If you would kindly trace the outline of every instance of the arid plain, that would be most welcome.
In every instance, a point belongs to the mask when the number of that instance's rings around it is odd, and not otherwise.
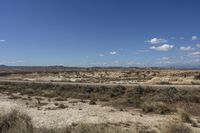
[[[129,68],[104,69],[96,68],[94,69],[59,70],[47,71],[42,70],[26,71],[16,70],[10,71],[6,70],[0,72],[0,132],[9,133],[15,132],[19,133],[23,132],[44,133],[50,132],[55,133],[66,133],[70,132],[75,133],[98,133],[102,132],[109,133],[117,132],[146,133],[200,133],[200,70],[157,69],[127,69]]]

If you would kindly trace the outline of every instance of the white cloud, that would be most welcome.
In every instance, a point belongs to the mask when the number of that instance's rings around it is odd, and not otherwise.
[[[196,36],[192,36],[192,39],[193,41],[198,39],[198,37]]]
[[[5,42],[5,40],[0,40],[0,42]]]
[[[103,54],[99,54],[100,57],[106,56]]]
[[[167,43],[168,41],[164,39],[160,38],[153,38],[151,39],[145,42],[147,42],[151,44],[158,44]]]
[[[200,44],[196,44],[196,47],[200,48]]]
[[[170,50],[175,46],[167,44],[164,44],[160,46],[155,47],[157,46],[151,46],[150,49],[158,51],[169,51]]]
[[[180,47],[180,50],[183,51],[189,51],[196,50],[190,46],[184,47],[186,46],[184,46]]]
[[[162,60],[169,60],[171,58],[167,57],[162,57]]]
[[[180,40],[184,40],[185,38],[184,37],[180,37]]]
[[[200,55],[200,51],[195,51],[197,52],[192,52],[191,55]]]
[[[108,53],[111,55],[116,55],[118,53],[116,51],[112,51]]]

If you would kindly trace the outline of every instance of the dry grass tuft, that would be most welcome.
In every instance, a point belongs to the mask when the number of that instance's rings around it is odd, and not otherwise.
[[[66,128],[58,129],[36,129],[36,133],[134,133],[136,132],[132,132],[125,130],[124,130],[119,127],[114,127],[110,126],[107,124],[73,124],[75,125],[64,127]]]
[[[116,127],[114,128],[104,125],[99,125],[89,124],[91,125],[85,124],[81,124],[75,128],[74,133],[121,133],[125,132],[123,133],[129,133],[121,129]]]
[[[169,122],[166,126],[166,128],[165,126],[162,130],[161,129],[162,133],[193,133],[191,129],[182,123],[180,122],[175,122],[177,123],[173,122]]]
[[[192,123],[192,121],[190,116],[186,111],[182,110],[179,111],[180,119],[183,123],[184,122],[188,123]]]
[[[153,113],[163,114],[167,114],[171,112],[172,110],[165,104],[161,102],[144,102],[141,107],[144,113],[155,112]]]
[[[36,133],[157,133],[148,127],[139,126],[135,128],[137,129],[125,129],[123,128],[119,125],[105,124],[84,124],[78,123],[80,124],[72,124],[72,126],[68,126],[64,128],[60,129],[36,129]]]
[[[31,122],[31,118],[28,115],[20,113],[20,112],[16,110],[12,110],[11,112],[5,115],[1,116],[0,117],[0,133],[33,133],[33,127]]]
[[[97,100],[95,95],[92,95],[90,98],[89,104],[92,105],[96,105],[96,102]]]
[[[25,114],[23,114],[16,110],[14,110],[9,113],[0,117],[0,133],[154,133],[156,132],[152,131],[150,127],[144,127],[138,126],[137,129],[131,129],[133,128],[127,129],[126,129],[120,126],[121,125],[109,124],[80,124],[73,124],[64,128],[58,129],[51,129],[41,128],[43,129],[34,128],[31,122],[31,121],[30,117]],[[182,132],[185,133],[189,133],[187,132]]]
[[[196,76],[195,74],[194,79],[199,80],[200,80],[200,74],[197,75]]]

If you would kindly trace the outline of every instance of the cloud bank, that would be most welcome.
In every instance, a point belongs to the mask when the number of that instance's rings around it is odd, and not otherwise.
[[[169,51],[170,50],[175,46],[167,44],[164,44],[160,46],[155,47],[157,46],[151,46],[150,49],[158,51]]]

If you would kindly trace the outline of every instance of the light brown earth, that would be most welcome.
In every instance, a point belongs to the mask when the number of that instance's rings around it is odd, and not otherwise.
[[[156,84],[200,84],[200,80],[198,80],[194,79],[195,76],[200,74],[200,70],[178,70],[174,69],[154,70],[142,69],[140,70],[95,70],[83,71],[79,70],[75,71],[53,72],[14,72],[3,74],[0,73],[1,74],[0,79],[15,80],[33,81],[60,82],[91,83],[122,84],[135,84],[139,83]]]

